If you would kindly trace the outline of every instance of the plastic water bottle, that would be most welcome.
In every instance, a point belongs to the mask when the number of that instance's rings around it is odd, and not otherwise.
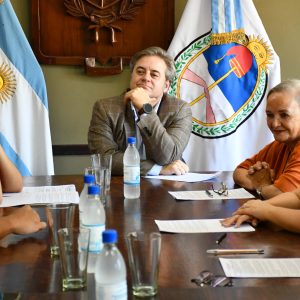
[[[98,255],[95,271],[95,276],[96,288],[95,292],[97,300],[126,300],[127,298],[126,266],[122,255],[116,246],[117,238],[117,230],[105,230],[102,235],[104,246],[102,252]]]
[[[103,246],[102,239],[102,233],[105,229],[105,211],[102,203],[100,200],[100,190],[99,186],[95,185],[90,185],[92,186],[88,186],[88,197],[83,208],[82,218],[82,222],[81,226],[90,229],[90,239],[88,261],[88,267],[87,269],[88,273],[94,273],[97,257],[102,250]]]
[[[123,160],[124,186],[124,197],[128,199],[135,199],[140,197],[140,160],[139,153],[135,145],[136,141],[136,137],[128,137],[128,146],[124,154]]]
[[[83,205],[84,207],[86,200],[87,202],[88,194],[88,186],[95,184],[95,179],[94,175],[90,174],[86,174],[88,175],[84,175],[84,186],[80,194],[79,207],[79,222],[80,226],[82,223],[82,219]]]

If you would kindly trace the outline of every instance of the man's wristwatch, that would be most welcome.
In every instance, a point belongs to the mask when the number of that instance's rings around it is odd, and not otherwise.
[[[149,103],[144,103],[142,107],[138,112],[139,115],[145,114],[143,113],[150,114],[153,110],[153,108],[151,104]]]

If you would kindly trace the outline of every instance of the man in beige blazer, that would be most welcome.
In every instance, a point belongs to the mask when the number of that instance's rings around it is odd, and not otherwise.
[[[141,158],[141,175],[155,175],[162,174],[167,175],[174,174],[179,175],[187,173],[189,168],[182,160],[182,154],[188,142],[190,136],[192,123],[192,114],[188,103],[166,94],[175,73],[174,61],[164,50],[158,47],[150,47],[135,54],[132,58],[130,65],[131,71],[130,90],[120,96],[99,100],[94,105],[92,117],[89,128],[88,139],[89,148],[92,153],[112,153],[112,175],[123,175],[123,156],[127,146],[127,137],[132,136],[137,136],[137,145]]]

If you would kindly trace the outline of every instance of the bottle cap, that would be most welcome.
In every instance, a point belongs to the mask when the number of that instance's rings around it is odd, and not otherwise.
[[[84,183],[91,183],[95,182],[95,176],[92,174],[86,174],[88,175],[84,175]]]
[[[116,243],[118,238],[117,233],[117,231],[113,229],[109,229],[102,232],[102,239],[103,243]]]
[[[128,144],[131,144],[136,143],[136,138],[134,137],[128,137]]]
[[[100,187],[97,185],[90,185],[92,186],[88,186],[88,194],[91,195],[100,194]]]

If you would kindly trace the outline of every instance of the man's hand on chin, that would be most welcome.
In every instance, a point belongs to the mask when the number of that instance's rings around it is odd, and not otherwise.
[[[148,103],[150,103],[153,107],[157,104],[158,100],[155,98],[150,98],[147,92],[144,88],[140,87],[135,87],[137,88],[132,89],[125,93],[124,98],[125,102],[130,101],[131,101],[133,105],[136,109],[138,111],[142,108],[143,104]]]

